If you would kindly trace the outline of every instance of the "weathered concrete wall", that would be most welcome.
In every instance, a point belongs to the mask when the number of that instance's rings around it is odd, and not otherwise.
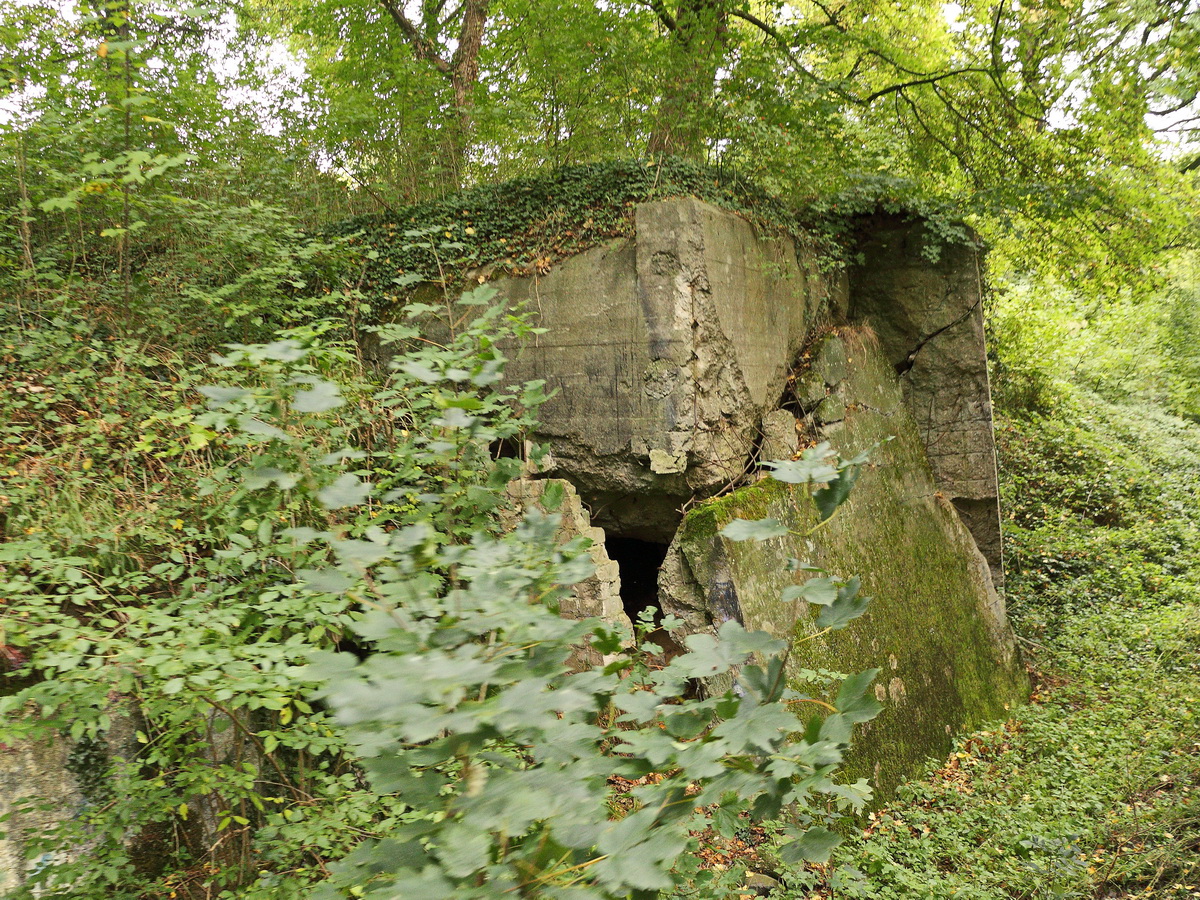
[[[1003,583],[996,466],[982,314],[978,251],[967,244],[937,244],[925,225],[893,216],[864,219],[858,262],[845,277],[820,274],[812,254],[786,237],[764,236],[740,216],[686,197],[640,205],[636,212],[636,239],[597,248],[561,263],[546,276],[498,279],[495,284],[513,303],[528,302],[547,332],[514,351],[508,374],[513,380],[544,379],[558,394],[541,409],[541,437],[551,442],[561,475],[579,486],[598,525],[625,536],[669,541],[684,503],[737,485],[757,459],[776,455],[771,419],[798,351],[822,327],[837,320],[870,322],[901,379],[905,401],[918,426],[939,488],[955,506],[988,560],[997,587]]]
[[[40,727],[24,728],[41,724],[31,706],[28,719],[7,721],[3,736],[9,741],[0,744],[0,818],[0,833],[0,897],[24,884],[28,874],[53,862],[73,858],[86,848],[86,838],[75,844],[54,843],[37,853],[30,840],[44,837],[56,826],[72,824],[93,805],[106,802],[119,787],[112,768],[115,761],[135,758],[137,745],[135,720],[115,706],[110,711],[112,725],[102,738],[73,741],[59,733]]]
[[[1003,574],[997,472],[992,425],[992,409],[985,348],[979,251],[967,243],[946,244],[921,223],[880,216],[862,222],[861,262],[850,270],[851,319],[868,322],[878,335],[884,352],[900,376],[906,403],[917,424],[939,489],[952,501],[990,564],[996,585],[1002,588]]]
[[[86,817],[118,796],[124,791],[130,769],[137,770],[139,750],[138,729],[145,727],[135,709],[115,702],[108,711],[112,725],[100,738],[72,741],[59,732],[38,728],[36,738],[21,737],[10,744],[0,744],[0,815],[9,817],[0,826],[0,897],[26,884],[29,874],[54,861],[63,862],[84,855],[91,839]],[[228,808],[219,793],[190,798],[188,819],[153,822],[129,831],[125,837],[130,864],[142,874],[160,872],[169,859],[168,846],[181,837],[197,856],[215,847],[221,859],[221,811]],[[222,713],[214,713],[196,723],[196,755],[213,766],[262,763],[258,750]],[[56,835],[49,849],[36,855],[30,842],[35,836],[44,839],[59,825],[70,839]],[[239,851],[230,843],[228,853],[235,854]]]
[[[875,689],[886,710],[856,741],[850,773],[869,776],[885,794],[929,757],[944,755],[954,731],[1000,715],[1027,692],[1001,598],[994,589],[987,565],[953,507],[937,490],[918,428],[906,407],[894,373],[869,330],[842,328],[812,349],[812,365],[802,376],[801,391],[820,400],[810,423],[813,439],[829,440],[843,455],[853,455],[889,437],[895,438],[877,450],[847,502],[832,519],[807,538],[792,536],[761,542],[731,542],[717,532],[732,519],[775,517],[795,533],[807,534],[818,521],[805,489],[767,480],[700,504],[688,513],[669,551],[659,586],[664,608],[700,631],[731,617],[781,636],[814,634],[807,605],[781,602],[782,590],[808,576],[789,572],[788,559],[793,557],[847,577],[861,574],[865,593],[874,597],[867,614],[846,629],[799,643],[789,661],[789,672],[802,689],[800,670],[821,668],[848,673],[881,666]]]
[[[76,778],[68,769],[70,746],[67,741],[57,737],[38,740],[23,740],[0,746],[0,816],[8,817],[0,826],[4,836],[0,841],[0,896],[23,885],[28,867],[38,865],[38,860],[27,860],[26,844],[29,839],[69,817],[86,802]]]
[[[592,508],[596,523],[627,536],[668,541],[679,520],[678,508],[692,497],[712,495],[741,479],[758,441],[762,416],[775,409],[796,356],[816,323],[845,308],[845,280],[819,277],[814,259],[788,238],[761,235],[744,219],[691,198],[642,204],[636,211],[636,240],[590,250],[561,264],[544,277],[499,280],[494,283],[512,302],[529,302],[547,332],[514,351],[507,375],[515,381],[543,379],[559,393],[540,410],[542,436],[551,441],[559,472],[578,486]]]

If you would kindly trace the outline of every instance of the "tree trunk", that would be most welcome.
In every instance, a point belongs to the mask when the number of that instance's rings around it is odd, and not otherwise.
[[[673,17],[661,6],[657,7],[660,20],[671,35],[670,75],[664,84],[654,127],[647,148],[650,154],[671,154],[696,159],[704,157],[708,119],[715,93],[717,74],[728,50],[728,16],[722,0],[681,0]]]
[[[479,79],[479,56],[482,48],[489,11],[490,0],[464,0],[454,54],[448,59],[440,53],[438,35],[423,32],[407,16],[402,7],[392,0],[379,0],[397,26],[416,57],[433,65],[451,87],[455,117],[449,127],[440,164],[457,187],[461,182],[473,134],[474,91]]]

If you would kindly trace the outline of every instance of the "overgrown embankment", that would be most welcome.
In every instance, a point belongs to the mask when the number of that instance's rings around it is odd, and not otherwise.
[[[1144,405],[1116,405],[1082,396],[1060,405],[1053,419],[1038,416],[1008,420],[999,430],[1006,497],[1010,608],[1038,683],[1033,703],[1009,721],[962,739],[949,759],[901,790],[901,801],[875,814],[827,870],[793,873],[784,897],[849,896],[878,898],[1187,897],[1200,892],[1200,539],[1197,494],[1200,482],[1200,428]]]
[[[479,185],[447,197],[343,221],[326,228],[326,237],[346,238],[359,252],[361,268],[352,277],[356,289],[378,302],[397,302],[413,284],[432,283],[442,288],[461,289],[468,274],[481,271],[507,275],[544,275],[559,261],[615,239],[634,236],[634,209],[641,203],[689,196],[739,215],[767,234],[785,234],[812,248],[831,265],[845,263],[863,215],[876,212],[920,216],[942,240],[950,242],[971,240],[959,221],[960,211],[939,203],[916,203],[896,191],[874,188],[847,193],[804,208],[794,208],[732,170],[695,164],[680,158],[666,157],[654,161],[631,159],[567,166],[494,184]]]

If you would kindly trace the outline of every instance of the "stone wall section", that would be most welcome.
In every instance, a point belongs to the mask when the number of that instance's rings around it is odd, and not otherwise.
[[[503,513],[506,527],[514,527],[521,516],[532,510],[560,516],[557,539],[563,544],[581,536],[591,540],[589,552],[594,569],[593,574],[575,586],[573,596],[564,601],[560,612],[566,617],[576,619],[596,617],[631,628],[631,624],[624,611],[620,594],[620,579],[618,563],[610,559],[606,551],[604,530],[592,525],[590,516],[573,484],[560,479],[517,479],[508,485],[507,492],[511,505]],[[545,499],[546,491],[553,485],[563,492],[551,510]]]
[[[992,407],[987,367],[979,250],[971,243],[944,243],[923,222],[883,215],[864,221],[859,263],[850,269],[851,319],[868,322],[878,336],[884,353],[899,375],[906,403],[918,426],[939,489],[954,504],[987,560],[998,588],[1004,584]]]

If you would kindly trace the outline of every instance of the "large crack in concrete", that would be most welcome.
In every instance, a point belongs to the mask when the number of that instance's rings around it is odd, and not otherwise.
[[[981,306],[982,300],[979,300],[952,321],[922,338],[914,348],[906,354],[905,358],[901,362],[894,364],[897,375],[903,377],[911,370],[920,352],[931,342],[944,333],[964,322],[974,314]]]

